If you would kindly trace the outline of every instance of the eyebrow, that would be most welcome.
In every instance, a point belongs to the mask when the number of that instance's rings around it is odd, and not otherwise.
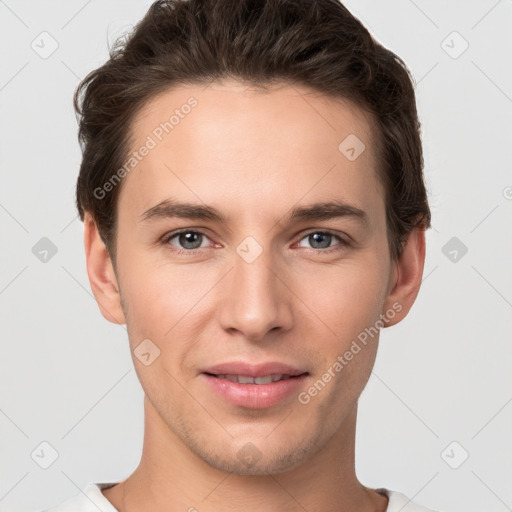
[[[222,223],[226,222],[226,217],[216,208],[211,206],[191,203],[178,202],[171,199],[165,199],[140,215],[140,222],[163,219],[178,218],[211,221],[216,221]],[[369,223],[369,218],[367,213],[363,210],[353,205],[339,201],[331,201],[329,202],[316,203],[305,206],[299,206],[292,208],[289,214],[284,216],[285,222],[290,223],[302,221],[321,220],[328,220],[338,218],[352,218],[365,225]]]

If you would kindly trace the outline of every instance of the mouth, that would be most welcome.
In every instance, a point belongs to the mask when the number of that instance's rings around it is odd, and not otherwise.
[[[216,399],[220,398],[225,403],[238,407],[257,409],[268,408],[278,404],[289,403],[292,395],[299,392],[305,385],[310,374],[305,368],[278,361],[270,361],[259,363],[235,360],[221,363],[202,369],[200,375],[209,390],[213,392]]]
[[[271,363],[264,365],[254,365],[239,363],[229,363],[220,365],[203,370],[200,375],[210,392],[213,392],[216,398],[232,406],[251,409],[264,409],[281,404],[289,404],[292,396],[297,395],[306,385],[307,380],[310,375],[308,371],[304,371],[297,368],[279,363]]]

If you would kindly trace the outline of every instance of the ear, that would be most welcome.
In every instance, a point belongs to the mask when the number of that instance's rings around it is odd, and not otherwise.
[[[389,327],[398,323],[407,315],[413,304],[416,298],[420,288],[422,280],[425,256],[425,230],[422,228],[416,228],[411,231],[408,237],[401,256],[399,260],[393,263],[394,267],[391,273],[388,291],[383,312],[384,317],[383,319],[385,327]],[[395,313],[391,318],[391,314],[386,315],[386,311],[390,312],[391,310]]]
[[[100,236],[96,225],[90,213],[86,212],[84,216],[84,241],[86,256],[86,263],[89,280],[92,290],[102,314],[108,321],[117,324],[125,324],[126,320],[121,305],[121,298],[118,284],[109,252]]]

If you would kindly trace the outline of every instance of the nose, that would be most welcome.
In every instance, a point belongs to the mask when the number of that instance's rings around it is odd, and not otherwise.
[[[234,254],[233,268],[226,277],[228,278],[221,301],[219,317],[222,328],[227,331],[240,333],[249,340],[255,342],[263,340],[270,331],[286,331],[292,328],[293,320],[293,314],[292,307],[293,295],[290,290],[285,270],[273,263],[270,251],[263,251],[254,261],[248,262],[237,254]]]

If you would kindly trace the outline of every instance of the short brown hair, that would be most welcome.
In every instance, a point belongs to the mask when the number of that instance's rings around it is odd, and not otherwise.
[[[79,84],[74,97],[74,105],[79,117],[79,137],[83,153],[76,191],[76,204],[82,221],[86,210],[90,212],[113,259],[115,258],[117,201],[122,183],[99,199],[95,191],[110,179],[123,164],[129,151],[131,124],[138,110],[157,94],[180,84],[200,84],[229,77],[259,86],[282,82],[304,86],[330,96],[348,99],[375,118],[375,153],[379,167],[377,171],[385,190],[387,235],[392,259],[399,259],[408,234],[415,227],[428,229],[431,219],[423,175],[423,155],[414,89],[409,70],[399,57],[375,41],[365,27],[337,0],[162,0],[154,3],[129,35],[116,41],[105,64],[93,71]]]

